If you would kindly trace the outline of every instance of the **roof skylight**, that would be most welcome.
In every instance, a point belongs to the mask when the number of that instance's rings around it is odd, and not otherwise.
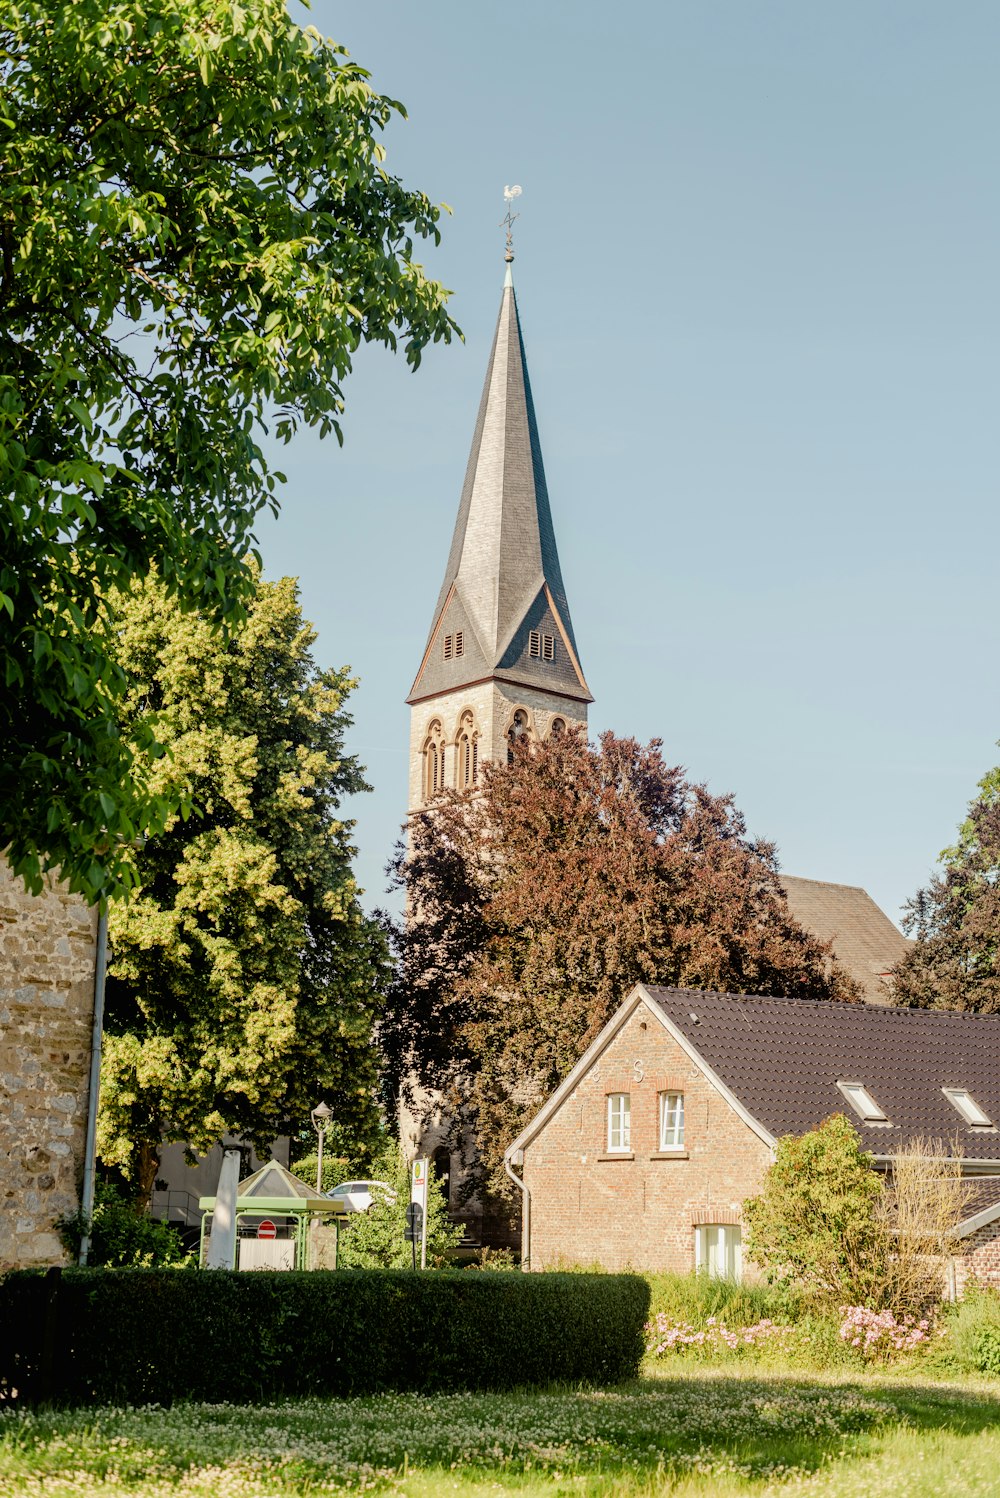
[[[971,1096],[969,1092],[963,1089],[945,1087],[941,1089],[947,1098],[971,1127],[986,1128],[992,1127],[992,1121],[979,1106]]]
[[[838,1081],[837,1086],[863,1122],[874,1124],[888,1124],[888,1117],[876,1102],[862,1083]]]

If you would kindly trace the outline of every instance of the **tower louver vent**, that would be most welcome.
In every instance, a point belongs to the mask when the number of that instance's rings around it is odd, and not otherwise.
[[[553,661],[555,657],[554,644],[555,644],[553,635],[544,634],[537,630],[530,630],[529,635],[529,657],[541,659],[548,661]]]

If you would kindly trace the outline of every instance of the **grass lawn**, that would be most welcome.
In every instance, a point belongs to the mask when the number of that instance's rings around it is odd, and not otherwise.
[[[387,1396],[349,1401],[306,1401],[254,1407],[196,1405],[0,1415],[0,1496],[8,1498],[294,1498],[360,1491],[426,1498],[436,1494],[481,1495],[682,1495],[779,1494],[858,1498],[936,1498],[949,1494],[1000,1495],[1000,1387],[972,1381],[933,1382],[918,1375],[795,1376],[748,1369],[672,1370],[618,1388],[507,1395]]]

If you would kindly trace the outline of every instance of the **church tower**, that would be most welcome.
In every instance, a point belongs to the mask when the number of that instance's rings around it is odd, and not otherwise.
[[[574,725],[586,725],[588,704],[592,699],[581,668],[558,558],[510,263],[510,248],[498,320],[446,570],[422,661],[407,701],[411,709],[409,812],[417,811],[442,788],[470,789],[477,783],[483,762],[505,759],[511,739],[526,733],[540,740]]]

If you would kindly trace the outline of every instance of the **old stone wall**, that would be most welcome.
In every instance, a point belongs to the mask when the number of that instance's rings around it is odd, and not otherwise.
[[[770,1161],[770,1151],[645,1007],[639,1006],[525,1151],[523,1178],[531,1194],[530,1268],[538,1270],[562,1264],[687,1272],[695,1267],[695,1227],[704,1224],[739,1224],[742,1201],[755,1192]],[[658,1093],[679,1092],[684,1095],[685,1125],[683,1149],[659,1152]],[[629,1152],[608,1152],[608,1094],[629,1093],[631,1115]]]
[[[83,1162],[94,991],[97,912],[51,879],[41,897],[30,896],[0,857],[0,1269],[62,1263],[65,1256],[55,1230],[56,1219],[77,1209]]]

